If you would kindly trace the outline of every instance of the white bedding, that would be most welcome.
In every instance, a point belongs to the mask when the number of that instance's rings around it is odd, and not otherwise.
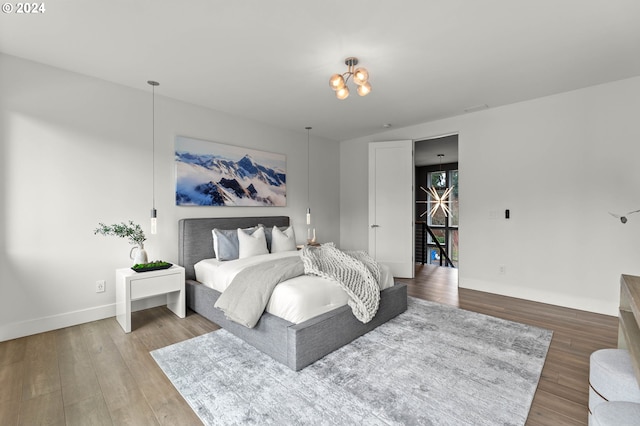
[[[344,290],[336,282],[315,276],[305,275],[288,280],[277,285],[265,310],[292,323],[300,323],[321,314],[347,304],[348,297]],[[278,253],[261,255],[229,261],[220,261],[216,259],[206,259],[196,263],[194,267],[197,281],[222,293],[242,268],[273,259],[300,255],[299,251],[290,251]],[[393,278],[388,267],[381,265],[381,290],[394,286]]]

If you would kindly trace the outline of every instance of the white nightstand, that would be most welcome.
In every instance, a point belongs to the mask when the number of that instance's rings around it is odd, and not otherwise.
[[[179,317],[184,318],[186,314],[185,271],[181,266],[173,265],[172,268],[138,273],[129,268],[116,269],[116,318],[126,333],[131,332],[131,301],[163,294],[167,294],[167,307]]]

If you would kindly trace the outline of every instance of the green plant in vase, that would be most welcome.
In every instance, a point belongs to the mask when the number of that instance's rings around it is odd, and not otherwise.
[[[118,224],[106,225],[103,223],[99,223],[97,228],[94,231],[94,235],[100,234],[107,236],[115,236],[128,239],[130,244],[134,245],[130,252],[130,257],[134,262],[136,264],[142,264],[147,262],[147,255],[144,249],[144,241],[146,241],[145,235],[140,225],[136,224],[132,221],[127,222],[129,223],[122,222]]]

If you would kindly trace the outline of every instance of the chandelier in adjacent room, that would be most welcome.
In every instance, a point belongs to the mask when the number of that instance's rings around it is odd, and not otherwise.
[[[428,213],[433,218],[440,208],[447,217],[452,213],[448,205],[451,201],[449,198],[454,187],[445,188],[442,194],[439,193],[437,187],[433,185],[426,189],[420,185],[420,189],[431,196],[431,200],[425,201],[415,201],[419,204],[431,204],[431,210],[428,209],[419,216],[421,217]],[[440,173],[442,176],[442,159],[445,154],[438,154],[440,161]]]

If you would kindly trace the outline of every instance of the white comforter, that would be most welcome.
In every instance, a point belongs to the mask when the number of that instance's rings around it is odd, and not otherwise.
[[[300,323],[321,314],[347,304],[348,296],[337,282],[315,276],[306,275],[291,279],[279,284],[275,289],[267,306],[266,311],[293,323]],[[301,255],[296,251],[273,253],[229,261],[219,261],[215,259],[206,259],[194,264],[196,280],[222,293],[242,268],[258,263],[267,262],[271,259]],[[388,268],[381,264],[381,290],[393,286],[393,278]]]

